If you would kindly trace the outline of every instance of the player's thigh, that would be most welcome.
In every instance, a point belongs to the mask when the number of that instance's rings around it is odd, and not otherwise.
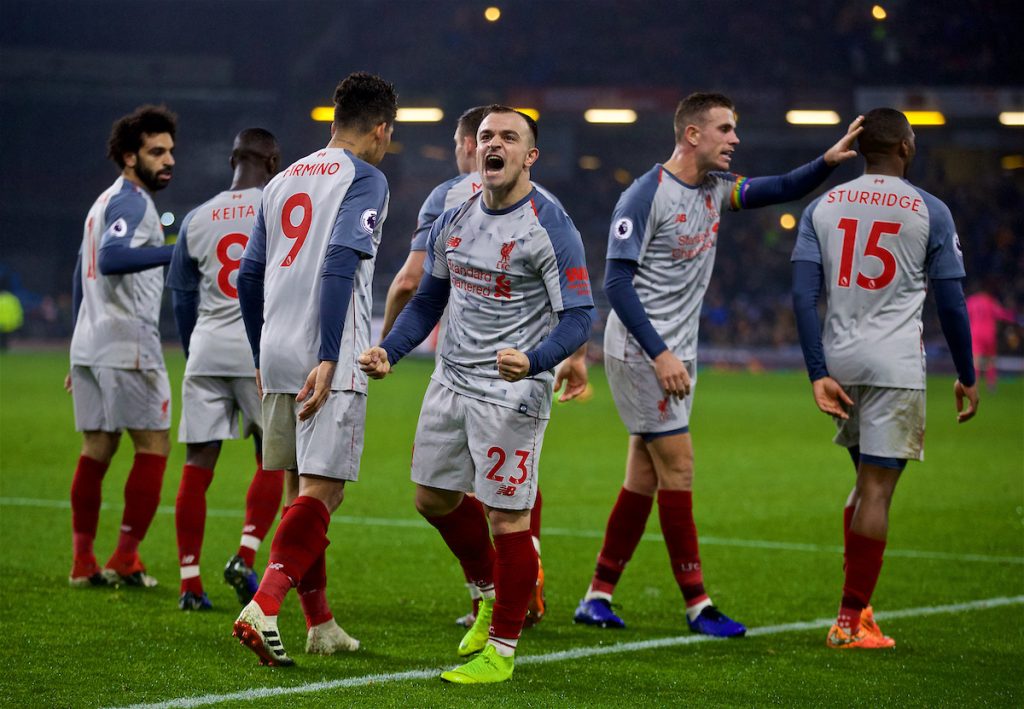
[[[691,377],[690,393],[681,399],[666,396],[657,378],[652,364],[646,360],[625,361],[606,355],[605,360],[606,375],[615,405],[620,417],[630,434],[647,434],[688,429],[697,380],[696,363],[693,359],[683,363]]]
[[[655,435],[644,441],[657,475],[659,487],[665,489],[689,489],[692,485],[694,456],[693,451],[692,438],[689,432],[677,432],[666,435]]]
[[[182,386],[182,412],[179,425],[178,438],[181,443],[200,443],[238,438],[238,418],[235,398],[230,379],[225,377],[199,376],[185,376]]]
[[[424,487],[457,492],[473,492],[474,468],[468,444],[465,420],[464,398],[431,378],[422,403],[413,445],[411,468],[411,480]]]
[[[111,424],[105,406],[105,402],[97,374],[91,366],[74,365],[71,370],[72,393],[75,423],[76,430],[82,432],[95,432],[116,433],[120,430]]]
[[[231,388],[237,411],[242,413],[240,436],[245,437],[252,435],[261,435],[262,425],[262,406],[256,385],[255,377],[230,377]]]
[[[294,395],[289,393],[266,393],[262,400],[263,460],[263,467],[268,470],[295,470],[297,466],[296,453],[297,409]]]
[[[170,426],[171,408],[171,397],[170,386],[166,371],[162,369],[134,370],[97,367],[92,369],[96,376],[103,399],[108,424],[114,430],[124,429],[138,431],[162,431],[165,439]]]
[[[908,460],[923,460],[926,410],[925,390],[872,387],[864,387],[859,394],[859,441],[861,457],[867,455],[885,459]]]
[[[352,391],[331,391],[323,405],[310,419],[303,421],[297,419],[297,403],[295,446],[297,469],[300,475],[312,475],[336,481],[357,481],[361,456],[363,450],[366,413],[366,394]]]
[[[509,510],[527,510],[533,507],[538,486],[538,466],[547,420],[531,417],[516,410],[465,397],[466,429],[475,470],[474,489],[477,498],[490,508]]]

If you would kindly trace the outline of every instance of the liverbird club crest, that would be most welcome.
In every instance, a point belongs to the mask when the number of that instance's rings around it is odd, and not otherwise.
[[[500,258],[495,266],[498,270],[507,271],[510,266],[510,256],[515,244],[514,240],[504,244],[502,244],[500,252]]]

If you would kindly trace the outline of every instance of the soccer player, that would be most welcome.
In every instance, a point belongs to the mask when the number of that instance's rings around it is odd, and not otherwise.
[[[858,144],[867,164],[863,176],[834,188],[810,204],[803,214],[793,254],[793,299],[801,344],[817,407],[837,421],[836,443],[847,448],[856,469],[856,483],[844,507],[844,583],[838,617],[827,636],[828,648],[876,649],[893,647],[896,641],[880,632],[869,603],[881,569],[888,530],[888,514],[894,489],[908,460],[922,460],[925,425],[925,356],[921,341],[921,315],[927,287],[934,292],[941,325],[958,373],[954,394],[960,424],[975,416],[978,406],[969,321],[961,284],[965,275],[959,242],[949,209],[943,202],[905,180],[915,152],[915,135],[904,114],[884,107],[866,114]],[[827,302],[823,337],[818,318],[817,300],[823,284]]]
[[[437,363],[421,409],[411,462],[417,509],[439,532],[483,597],[475,621],[458,646],[459,656],[480,655],[441,677],[455,683],[489,683],[507,680],[514,670],[514,655],[537,574],[537,555],[530,536],[530,511],[536,495],[538,459],[551,406],[553,367],[584,345],[592,325],[593,307],[582,241],[569,217],[530,183],[529,170],[538,158],[536,122],[512,108],[488,106],[478,131],[477,165],[483,188],[460,207],[446,211],[431,227],[425,272],[416,295],[400,315],[386,339],[360,356],[360,365],[374,379],[388,375],[390,368],[429,334],[448,305],[448,318]]]
[[[674,117],[675,147],[671,157],[636,180],[621,196],[612,215],[604,289],[613,308],[605,330],[605,367],[615,405],[629,433],[625,480],[608,521],[603,544],[589,588],[574,614],[574,622],[606,628],[624,628],[624,621],[610,609],[614,588],[643,534],[655,494],[672,572],[685,600],[687,623],[693,632],[723,637],[743,636],[746,627],[718,611],[705,589],[693,513],[692,490],[695,459],[689,426],[695,381],[699,317],[713,267],[719,234],[720,211],[726,203],[733,209],[760,207],[800,198],[826,179],[834,165],[856,154],[848,149],[858,131],[859,118],[843,138],[819,158],[784,175],[749,179],[728,172],[738,141],[733,103],[717,93],[694,93],[680,102]]]
[[[239,300],[256,367],[256,381],[263,399],[264,467],[288,469],[288,505],[273,539],[268,566],[255,595],[234,623],[234,635],[260,657],[261,664],[294,665],[281,643],[276,620],[287,592],[296,584],[307,622],[307,651],[326,654],[337,649],[357,650],[359,644],[338,627],[327,605],[325,553],[330,515],[342,503],[346,481],[356,481],[363,444],[367,379],[357,365],[357,354],[369,346],[372,300],[371,281],[389,196],[385,176],[377,169],[390,143],[398,105],[393,86],[373,74],[352,73],[336,87],[335,110],[328,146],[294,162],[267,184],[239,272]]]
[[[399,313],[413,296],[422,277],[429,233],[434,222],[446,210],[461,205],[482,187],[481,175],[476,169],[477,131],[487,106],[478,106],[465,111],[458,119],[454,136],[454,153],[459,175],[443,182],[432,191],[421,206],[407,259],[395,277],[388,291],[381,338],[386,337]],[[576,386],[568,385],[559,400],[566,401],[576,397],[586,386],[585,352],[581,351],[570,358],[557,372],[554,390],[560,391],[564,379],[571,376]],[[543,567],[538,561],[538,581],[530,600],[526,623],[528,627],[540,622],[545,612],[544,577]],[[478,587],[467,577],[466,582],[472,605],[469,613],[456,619],[456,624],[468,628],[475,622],[481,596]],[[531,514],[531,536],[539,558],[542,503],[541,491],[538,486],[536,501]],[[537,190],[561,208],[561,203],[552,195],[535,183]],[[471,498],[467,504],[476,504]]]
[[[249,128],[237,134],[229,162],[234,172],[231,187],[190,212],[182,221],[168,276],[177,325],[187,362],[182,389],[182,413],[178,439],[187,445],[186,459],[177,498],[175,514],[181,582],[179,608],[186,611],[210,609],[211,605],[202,585],[199,566],[206,514],[206,492],[212,480],[222,441],[252,434],[256,447],[257,468],[246,497],[246,516],[238,553],[229,560],[224,572],[225,580],[234,588],[242,605],[249,603],[259,583],[253,568],[256,551],[274,520],[280,506],[283,488],[283,471],[262,469],[261,411],[250,351],[238,303],[237,273],[259,206],[263,187],[278,170],[280,151],[274,135],[260,128]],[[239,413],[244,423],[239,431]]]
[[[70,351],[71,369],[64,386],[73,395],[76,429],[83,433],[83,444],[71,488],[72,524],[74,559],[69,581],[72,586],[120,584],[149,587],[156,584],[139,557],[138,549],[157,510],[169,447],[170,389],[161,348],[158,323],[163,284],[162,266],[170,261],[173,246],[164,245],[164,234],[151,195],[167,186],[173,177],[176,117],[163,106],[146,105],[114,122],[108,144],[108,156],[122,172],[115,182],[99,196],[87,215],[73,281],[74,328]],[[125,505],[116,549],[101,571],[94,555],[103,477],[119,444],[122,430],[127,430],[136,452],[124,489]]]
[[[973,354],[978,366],[984,373],[987,388],[994,391],[997,385],[998,375],[996,364],[996,357],[998,353],[998,340],[997,335],[999,322],[1019,322],[1014,312],[1002,306],[997,298],[991,294],[996,290],[990,283],[965,299],[971,327],[973,343]]]

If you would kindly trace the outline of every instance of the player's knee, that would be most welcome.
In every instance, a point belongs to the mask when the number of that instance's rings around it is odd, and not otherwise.
[[[444,495],[432,489],[421,486],[417,486],[414,499],[414,504],[418,513],[425,518],[441,517],[451,513],[461,502],[462,494]]]
[[[103,463],[109,463],[118,448],[121,434],[117,432],[91,431],[83,433],[83,443],[81,451],[82,455]]]

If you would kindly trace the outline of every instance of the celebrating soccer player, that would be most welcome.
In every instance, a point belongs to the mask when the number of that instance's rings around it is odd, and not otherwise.
[[[625,481],[609,518],[604,539],[590,587],[575,612],[574,621],[605,628],[624,628],[624,621],[610,609],[613,591],[643,534],[655,497],[672,571],[685,600],[687,621],[691,631],[725,638],[743,635],[746,627],[718,611],[705,589],[693,512],[692,492],[694,459],[689,423],[695,383],[699,317],[703,298],[709,284],[719,237],[720,210],[727,202],[733,210],[771,205],[801,197],[825,180],[834,165],[856,154],[848,149],[859,130],[855,120],[846,135],[823,156],[784,175],[748,179],[728,172],[738,141],[733,103],[720,93],[694,93],[680,102],[674,117],[675,147],[671,157],[636,180],[621,196],[613,214],[608,244],[605,291],[613,308],[605,332],[605,367],[614,401],[629,436]]]
[[[481,189],[483,182],[476,168],[477,132],[487,106],[481,106],[466,110],[459,118],[453,139],[456,163],[460,174],[442,183],[432,190],[420,209],[408,257],[389,288],[386,302],[382,338],[388,334],[398,315],[412,297],[422,277],[429,233],[434,222],[446,210],[460,205]],[[526,622],[527,627],[539,623],[545,613],[544,572],[540,560],[540,547],[542,496],[538,485],[536,500],[531,513],[531,536],[538,555],[538,576],[536,588],[531,596]],[[567,401],[577,397],[587,386],[585,351],[581,350],[565,361],[556,373],[554,390],[559,391],[565,383],[565,390],[560,397],[560,401]],[[481,597],[478,587],[467,576],[466,585],[469,590],[472,606],[470,613],[456,619],[456,625],[471,627],[475,621]],[[540,193],[561,208],[561,203],[542,187],[533,183]],[[475,506],[480,505],[472,498],[465,504]],[[485,514],[481,506],[478,511],[481,516]]]
[[[250,351],[238,302],[237,273],[260,203],[263,185],[277,172],[280,152],[275,136],[260,128],[249,128],[237,134],[229,162],[234,172],[231,187],[190,212],[182,221],[166,285],[171,288],[177,326],[187,361],[182,389],[182,413],[178,439],[187,445],[186,460],[178,493],[175,513],[181,581],[179,606],[183,611],[209,609],[211,605],[200,578],[200,557],[206,518],[206,491],[211,482],[223,440],[253,434],[256,447],[257,469],[246,496],[246,515],[238,553],[229,560],[224,572],[225,580],[233,586],[243,607],[250,601],[259,581],[252,568],[256,551],[273,522],[281,502],[284,471],[262,469],[261,411]],[[244,424],[239,432],[239,413]]]
[[[357,354],[369,346],[373,268],[388,204],[388,182],[377,168],[390,143],[397,108],[394,87],[377,76],[355,72],[339,84],[335,92],[335,111],[328,145],[290,165],[267,185],[239,273],[239,299],[257,370],[257,383],[263,397],[264,466],[289,470],[288,489],[289,504],[273,539],[268,566],[256,593],[235,622],[233,633],[268,665],[292,665],[278,634],[277,615],[285,595],[296,584],[307,622],[307,652],[326,653],[359,647],[336,623],[327,604],[325,553],[330,515],[342,503],[346,481],[357,481],[364,434],[367,379],[357,365]]]
[[[460,207],[446,211],[431,227],[424,274],[419,289],[383,342],[361,354],[360,364],[374,379],[386,376],[391,367],[429,334],[448,305],[448,318],[437,364],[420,412],[412,463],[417,509],[439,532],[483,597],[476,617],[457,649],[460,656],[478,655],[467,663],[440,676],[450,682],[475,684],[506,681],[514,670],[514,654],[537,576],[537,555],[530,536],[530,515],[537,489],[537,465],[552,398],[553,367],[579,349],[588,338],[594,312],[582,241],[568,215],[530,183],[529,170],[538,158],[536,122],[524,114],[502,105],[487,108],[477,134],[477,164],[483,188]],[[481,502],[488,516],[478,514]]]
[[[122,174],[94,203],[87,216],[73,282],[75,324],[70,350],[71,369],[64,386],[73,395],[76,429],[83,433],[83,443],[71,490],[74,561],[69,580],[72,586],[115,584],[155,587],[157,581],[147,573],[137,551],[157,510],[169,448],[170,390],[157,326],[164,281],[161,267],[170,261],[173,247],[164,245],[164,234],[151,194],[170,184],[175,162],[173,157],[176,117],[164,107],[144,106],[114,122],[108,145],[108,157],[118,165]],[[122,429],[128,431],[136,453],[124,490],[125,504],[117,547],[103,569],[98,568],[93,547],[98,525],[103,477],[119,444]]]
[[[866,162],[865,175],[828,191],[804,210],[793,255],[793,299],[800,339],[817,406],[837,421],[836,443],[848,449],[856,470],[856,482],[844,509],[845,577],[838,617],[827,637],[828,648],[890,649],[896,642],[880,631],[869,603],[881,569],[888,529],[888,513],[896,484],[908,460],[922,460],[925,425],[925,356],[921,341],[921,315],[927,287],[934,292],[940,320],[959,378],[953,386],[959,423],[974,417],[978,404],[969,322],[961,282],[965,275],[961,250],[950,211],[943,202],[906,181],[906,173],[915,153],[915,134],[903,113],[882,107],[866,114],[858,144]],[[817,303],[823,284],[827,302],[823,337],[818,318]]]

